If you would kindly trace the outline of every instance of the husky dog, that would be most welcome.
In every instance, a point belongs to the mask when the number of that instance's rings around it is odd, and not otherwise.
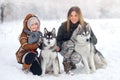
[[[41,62],[42,67],[41,65],[42,69],[42,75],[43,77],[45,73],[50,72],[54,72],[54,75],[57,76],[58,76],[58,75],[60,71],[59,62],[58,55],[55,49],[56,41],[56,31],[54,27],[51,32],[49,31],[45,28],[44,27],[44,31],[43,44],[43,48],[41,54],[42,59]]]
[[[88,23],[84,29],[81,25],[78,25],[77,29],[73,32],[73,34],[71,38],[75,43],[75,48],[76,52],[77,52],[82,56],[83,64],[85,65],[85,69],[87,73],[88,73],[92,72],[90,71],[95,72],[97,68],[100,68],[104,66],[105,64],[106,66],[106,61],[102,54],[97,50],[93,44],[93,43],[90,42],[90,39],[91,35],[90,37],[91,31],[91,29]]]

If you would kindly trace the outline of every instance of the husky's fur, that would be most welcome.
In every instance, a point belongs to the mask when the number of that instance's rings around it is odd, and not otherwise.
[[[57,76],[58,76],[58,75],[60,72],[59,61],[57,52],[55,51],[56,37],[55,28],[53,28],[53,29],[50,33],[45,27],[44,31],[43,44],[43,49],[41,53],[42,61],[41,59],[42,71],[42,76],[44,76],[46,72],[54,72],[54,75]]]
[[[88,73],[95,72],[97,68],[100,68],[107,64],[105,59],[101,53],[95,48],[95,44],[94,46],[93,43],[90,42],[90,39],[91,35],[90,37],[91,29],[88,23],[84,29],[83,29],[81,25],[79,25],[75,31],[74,30],[73,34],[71,38],[75,43],[75,49],[82,57],[83,63],[85,66],[85,71]]]

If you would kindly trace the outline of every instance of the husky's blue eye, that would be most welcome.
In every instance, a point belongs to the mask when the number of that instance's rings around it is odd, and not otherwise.
[[[52,38],[52,36],[49,37]]]
[[[48,39],[49,37],[47,34],[46,38]]]

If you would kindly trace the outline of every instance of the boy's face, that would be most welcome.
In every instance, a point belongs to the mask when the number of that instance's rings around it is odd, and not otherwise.
[[[38,31],[39,27],[38,28],[38,23],[33,23],[32,25],[31,23],[30,30],[33,31]]]

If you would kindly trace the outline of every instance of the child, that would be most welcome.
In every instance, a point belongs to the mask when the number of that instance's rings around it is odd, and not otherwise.
[[[39,59],[36,61],[37,57],[38,54],[37,49],[38,48],[40,47],[41,43],[38,39],[37,41],[38,37],[38,36],[42,36],[42,33],[39,31],[40,23],[39,19],[33,14],[28,14],[25,18],[23,22],[23,30],[21,34],[19,39],[21,46],[17,52],[16,53],[16,57],[18,62],[22,64],[22,70],[26,72],[30,71],[34,74],[39,75],[41,75],[42,71],[41,72],[41,68],[40,64],[41,66]]]

